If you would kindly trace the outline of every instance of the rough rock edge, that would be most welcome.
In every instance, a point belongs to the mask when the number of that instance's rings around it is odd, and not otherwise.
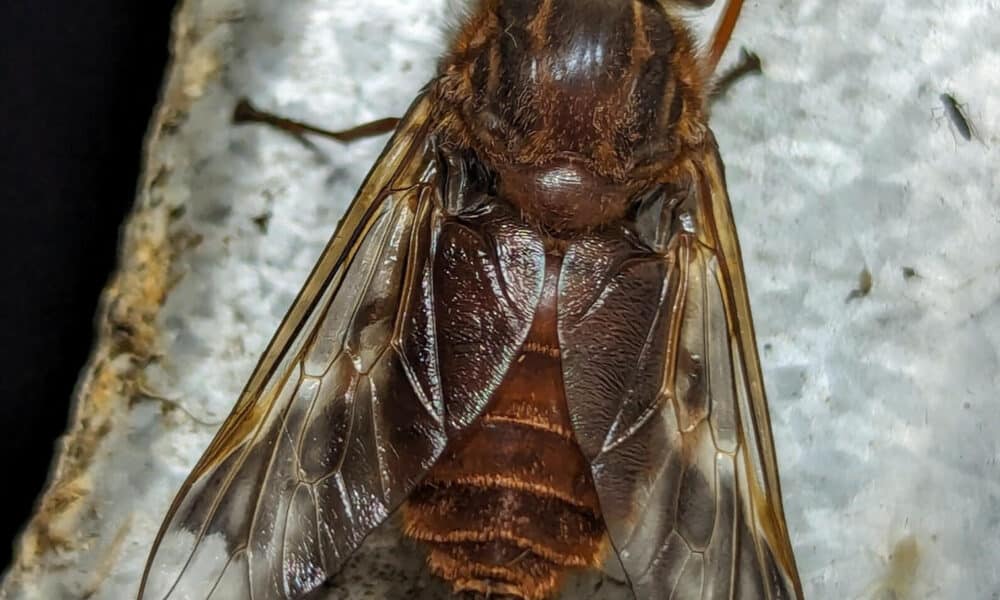
[[[4,592],[17,585],[38,568],[41,557],[86,546],[89,536],[86,527],[79,527],[88,505],[84,500],[92,487],[87,472],[106,437],[139,397],[149,397],[144,385],[144,367],[156,358],[160,331],[155,320],[174,282],[172,262],[188,242],[183,236],[171,235],[169,226],[178,208],[165,201],[163,191],[171,176],[171,135],[187,116],[188,109],[204,88],[205,79],[216,75],[216,69],[204,69],[193,78],[188,62],[197,57],[198,42],[209,32],[197,29],[200,22],[213,28],[225,23],[225,19],[202,19],[202,0],[183,0],[174,11],[171,25],[170,52],[163,86],[144,141],[142,167],[138,181],[136,204],[122,227],[117,270],[102,293],[96,317],[96,344],[74,392],[67,431],[58,442],[49,480],[28,523],[14,545],[14,559],[3,583]]]

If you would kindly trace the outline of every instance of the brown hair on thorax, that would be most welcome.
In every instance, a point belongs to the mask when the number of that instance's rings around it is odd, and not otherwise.
[[[442,145],[471,150],[498,175],[500,193],[551,230],[591,229],[621,217],[634,197],[652,185],[673,178],[676,165],[704,142],[706,126],[706,73],[693,36],[681,20],[658,2],[638,0],[480,0],[456,35],[431,88],[437,107],[438,136]]]

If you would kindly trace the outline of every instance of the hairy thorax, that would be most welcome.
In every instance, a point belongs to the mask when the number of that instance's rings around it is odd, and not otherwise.
[[[555,232],[596,228],[625,216],[635,198],[656,183],[673,178],[674,167],[703,144],[706,129],[703,91],[705,76],[691,36],[679,20],[659,4],[634,0],[484,0],[465,27],[458,33],[431,90],[439,106],[437,131],[441,145],[473,152],[496,176],[499,195],[512,199],[528,218]]]

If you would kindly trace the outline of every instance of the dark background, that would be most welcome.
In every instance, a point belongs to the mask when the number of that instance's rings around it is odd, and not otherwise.
[[[4,462],[2,509],[0,513],[0,570],[8,565],[13,544],[47,478],[55,440],[66,428],[71,392],[92,345],[97,299],[115,264],[119,226],[133,202],[143,137],[157,97],[167,56],[172,0],[0,0],[0,291],[0,456]]]

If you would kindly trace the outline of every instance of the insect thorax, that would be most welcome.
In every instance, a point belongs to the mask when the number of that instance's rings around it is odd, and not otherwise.
[[[440,137],[446,145],[475,152],[497,175],[499,193],[515,202],[526,214],[555,229],[588,229],[624,216],[633,199],[662,179],[687,153],[703,143],[705,127],[704,73],[693,38],[682,22],[659,4],[634,0],[484,0],[467,19],[442,62],[432,90],[441,108],[438,117]]]

